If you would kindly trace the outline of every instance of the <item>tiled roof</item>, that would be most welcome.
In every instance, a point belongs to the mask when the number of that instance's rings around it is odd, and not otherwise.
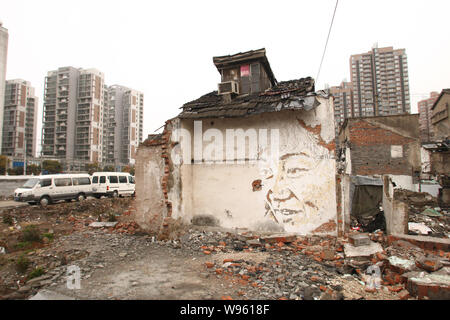
[[[247,95],[240,95],[228,100],[222,96],[216,91],[211,92],[193,101],[187,103],[182,106],[183,111],[179,114],[179,118],[242,117],[255,114],[269,112],[274,112],[289,109],[309,109],[314,107],[318,104],[315,100],[307,97],[315,96],[314,91],[314,79],[309,77],[296,80],[281,82],[264,92]]]

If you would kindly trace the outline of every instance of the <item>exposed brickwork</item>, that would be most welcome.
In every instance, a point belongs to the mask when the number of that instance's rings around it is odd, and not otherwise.
[[[353,121],[349,130],[349,137],[351,152],[352,174],[357,175],[391,174],[398,175],[411,175],[413,170],[412,166],[409,160],[409,156],[417,141],[411,138],[402,136],[393,132],[371,124],[361,119],[358,121]],[[391,146],[403,146],[403,156],[398,158],[391,158]]]
[[[325,223],[321,225],[312,232],[314,233],[318,233],[331,232],[336,230],[337,226],[335,221],[334,220],[330,220],[330,221]]]
[[[169,119],[166,123],[162,136],[162,157],[164,160],[164,174],[162,178],[162,183],[161,183],[165,201],[165,205],[167,206],[167,217],[171,217],[172,213],[172,203],[168,199],[168,192],[170,188],[169,182],[171,178],[171,167],[173,167],[170,157],[170,148],[171,144],[170,143],[172,131],[171,132],[170,125],[171,123]],[[164,223],[163,226],[164,228]]]
[[[334,140],[329,143],[325,142],[320,135],[321,131],[322,130],[321,125],[316,125],[315,127],[307,126],[305,122],[303,120],[299,119],[298,120],[299,124],[305,129],[309,132],[315,135],[318,139],[318,144],[324,147],[330,151],[335,153],[336,147],[335,142]]]
[[[337,219],[337,233],[340,238],[343,234],[344,230],[343,229],[343,215],[342,194],[342,178],[338,175],[336,175],[336,199]]]

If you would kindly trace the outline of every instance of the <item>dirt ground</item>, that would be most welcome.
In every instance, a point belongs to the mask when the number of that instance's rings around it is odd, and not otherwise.
[[[36,205],[2,210],[0,214],[0,247],[6,248],[6,253],[0,256],[0,296],[4,299],[26,299],[44,288],[78,299],[219,299],[224,295],[233,295],[233,286],[213,277],[203,269],[207,257],[201,252],[186,251],[168,245],[138,231],[137,227],[127,216],[132,208],[132,198],[93,200],[81,202],[59,203],[43,207]],[[41,234],[50,235],[51,240],[43,236],[44,241],[28,242],[23,240],[23,231],[30,225],[36,226]],[[79,266],[81,277],[81,289],[67,288],[68,267]],[[96,229],[88,227],[91,222],[100,221],[108,221],[111,214],[119,221],[118,228],[106,228]],[[22,256],[30,262],[24,272],[17,272],[17,264]],[[34,278],[29,276],[33,271],[42,268],[45,273]],[[9,223],[5,223],[4,217],[11,217]]]

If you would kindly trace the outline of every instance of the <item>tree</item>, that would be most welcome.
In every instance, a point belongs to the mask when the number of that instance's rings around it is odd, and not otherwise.
[[[7,156],[1,155],[0,156],[0,173],[1,175],[5,175],[6,174],[6,170],[8,166],[10,161],[9,160]]]
[[[98,163],[96,162],[92,163],[86,164],[86,169],[91,176],[94,172],[98,172],[102,170],[101,169]]]
[[[33,174],[34,175],[39,175],[41,171],[41,167],[40,165],[30,164],[27,166],[26,174],[29,175]]]
[[[133,177],[135,173],[135,167],[133,166],[125,166],[122,168],[122,172],[127,172],[131,174]]]
[[[23,175],[23,169],[25,168],[21,167],[15,167],[13,168],[8,168],[7,173],[8,171],[8,175]]]
[[[104,167],[103,170],[105,172],[115,172],[115,167],[112,165],[108,165]]]
[[[42,170],[47,172],[49,174],[61,173],[64,171],[60,162],[56,160],[44,160],[42,163]]]

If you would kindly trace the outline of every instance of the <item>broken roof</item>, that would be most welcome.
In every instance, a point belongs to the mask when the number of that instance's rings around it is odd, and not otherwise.
[[[261,49],[248,51],[247,52],[239,53],[231,55],[223,56],[213,57],[213,61],[218,70],[224,69],[235,66],[245,63],[250,63],[254,61],[260,61],[263,65],[273,86],[276,85],[277,81],[273,73],[266,55],[265,47]]]
[[[281,82],[264,92],[238,96],[230,100],[214,91],[207,94],[193,101],[187,103],[182,106],[183,111],[179,114],[178,118],[200,118],[243,117],[256,114],[268,112],[274,112],[284,110],[297,110],[302,109],[309,110],[317,106],[318,103],[315,98],[314,78],[308,77],[295,80]]]

